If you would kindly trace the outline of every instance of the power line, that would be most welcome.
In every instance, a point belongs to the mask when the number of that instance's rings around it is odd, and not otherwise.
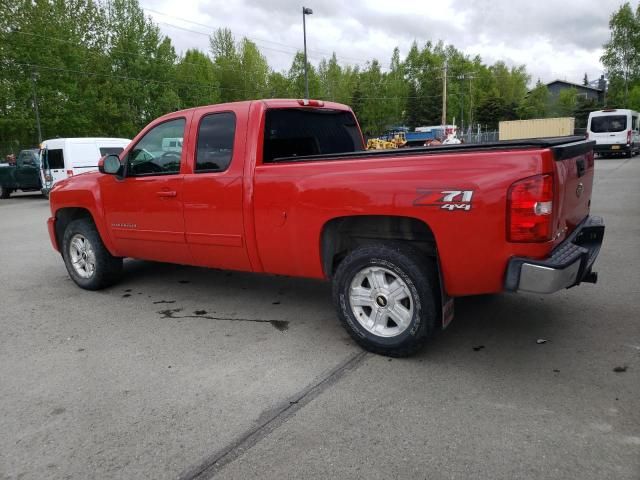
[[[188,19],[172,15],[149,8],[143,6],[143,10],[151,12],[166,17],[171,18],[195,25],[200,26],[204,28],[211,29],[211,26]],[[288,44],[280,42],[243,35],[246,38],[256,42],[264,42],[271,43],[289,48],[295,49],[297,52],[299,49],[298,47]],[[309,48],[308,51],[317,53],[324,55],[332,56],[335,52],[329,53],[328,52]],[[338,57],[345,60],[350,60],[354,62],[359,62],[362,60],[341,55]],[[177,26],[173,24],[163,23],[172,26]],[[205,32],[200,32],[194,31],[194,32],[203,34]]]
[[[160,85],[179,85],[189,87],[198,87],[219,90],[225,90],[245,93],[255,93],[249,90],[217,86],[217,84],[207,84],[195,82],[183,82],[175,80],[165,81],[156,80],[145,78],[134,77],[123,75],[98,73],[85,70],[80,70],[27,63],[14,63],[13,65],[26,67],[29,68],[72,73],[98,77],[111,78],[133,81],[138,81],[142,83],[152,83]],[[397,96],[393,97],[387,96],[362,96],[361,99],[366,100],[398,100],[417,99],[440,98],[440,95],[426,95],[408,96]]]

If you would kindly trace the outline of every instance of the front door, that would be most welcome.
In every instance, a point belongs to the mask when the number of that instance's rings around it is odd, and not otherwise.
[[[105,216],[110,233],[119,254],[128,257],[176,263],[192,263],[185,239],[183,211],[183,175],[180,170],[183,163],[182,138],[185,133],[186,118],[176,118],[153,126],[126,154],[124,161],[124,177],[112,176],[104,176],[101,180],[101,189],[105,211]]]
[[[21,152],[17,160],[16,181],[20,188],[25,189],[39,189],[40,187],[39,167],[36,154],[31,150]]]
[[[186,239],[195,261],[197,265],[229,269],[246,270],[251,269],[246,246],[246,240],[243,224],[243,171],[245,152],[246,110],[237,107],[236,112],[208,110],[195,112],[192,124],[197,127],[197,142],[190,150],[192,173],[185,176],[184,210]]]

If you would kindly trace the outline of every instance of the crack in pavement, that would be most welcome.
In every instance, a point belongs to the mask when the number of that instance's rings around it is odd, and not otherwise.
[[[219,317],[208,315],[175,315],[183,310],[181,307],[176,309],[168,309],[157,312],[161,314],[163,319],[167,318],[174,319],[184,319],[188,318],[205,319],[228,321],[250,322],[257,323],[269,323],[275,328],[280,331],[286,331],[289,327],[289,321],[281,320],[249,319],[251,318],[223,317]]]
[[[198,465],[189,469],[179,476],[179,480],[201,480],[210,479],[217,475],[225,466],[241,456],[268,435],[279,427],[298,411],[331,386],[338,382],[344,375],[360,366],[368,354],[366,351],[359,351],[332,369],[318,381],[306,387],[280,406],[272,410],[263,413],[258,420],[259,425],[243,434],[235,441],[211,455]]]

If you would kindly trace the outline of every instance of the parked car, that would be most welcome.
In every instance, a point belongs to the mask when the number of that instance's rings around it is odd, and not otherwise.
[[[5,199],[9,198],[12,193],[19,190],[27,192],[34,191],[40,191],[41,187],[39,149],[28,149],[20,151],[16,159],[15,164],[6,163],[0,165],[0,198]]]
[[[549,293],[597,279],[592,269],[604,235],[603,220],[589,215],[594,171],[593,143],[577,137],[404,149],[367,151],[356,119],[348,106],[312,100],[264,100],[215,105],[170,113],[150,123],[119,156],[110,154],[101,161],[100,172],[60,180],[52,190],[48,228],[53,247],[60,252],[70,276],[79,287],[95,291],[115,283],[122,273],[123,257],[201,266],[331,280],[337,314],[353,338],[367,350],[394,356],[410,355],[453,318],[453,297],[511,291]],[[168,138],[184,138],[179,150],[165,144]]]
[[[587,126],[587,138],[596,142],[594,149],[596,153],[603,154],[619,154],[630,157],[635,153],[640,153],[640,114],[636,111],[625,109],[607,109],[591,112],[589,115]]]
[[[118,154],[127,146],[130,140],[121,138],[59,138],[44,141],[41,146],[42,166],[41,180],[44,194],[48,194],[55,183],[62,179],[85,172],[97,171],[99,158],[109,154]]]

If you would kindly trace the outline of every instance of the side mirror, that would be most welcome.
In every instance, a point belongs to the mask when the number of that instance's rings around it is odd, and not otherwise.
[[[118,155],[111,154],[106,156],[99,161],[98,168],[101,173],[106,174],[117,175],[120,171],[122,166]]]

